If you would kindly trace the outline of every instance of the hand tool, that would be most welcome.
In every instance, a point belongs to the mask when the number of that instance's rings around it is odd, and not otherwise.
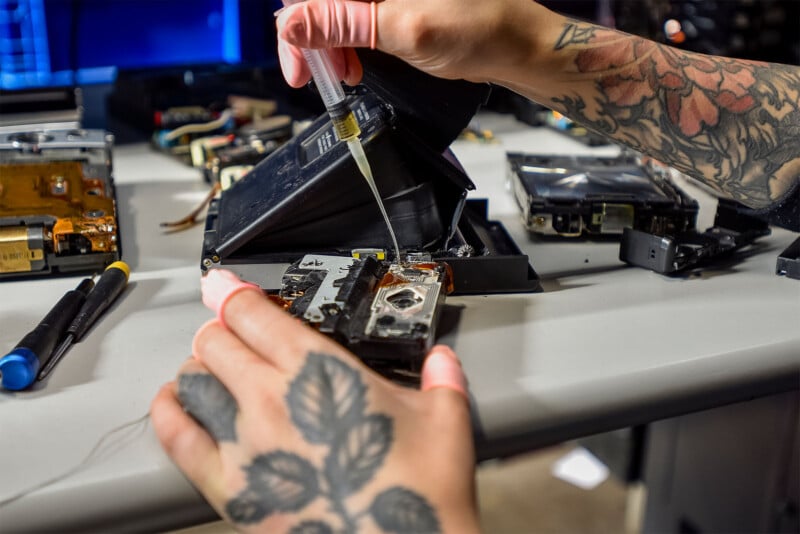
[[[73,344],[80,341],[86,333],[102,314],[116,300],[126,287],[130,272],[129,266],[120,260],[109,265],[102,274],[80,309],[67,329],[65,335],[53,355],[42,369],[38,376],[38,380],[44,379]]]
[[[88,278],[81,281],[77,288],[69,291],[63,296],[35,328],[23,337],[13,350],[0,359],[0,383],[3,388],[14,391],[28,388],[35,380],[39,369],[47,366],[52,359],[53,351],[72,321],[83,305],[87,295],[94,286],[93,280]]]

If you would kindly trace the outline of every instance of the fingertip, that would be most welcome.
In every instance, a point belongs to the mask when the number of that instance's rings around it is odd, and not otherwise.
[[[279,39],[287,41],[292,44],[303,44],[296,42],[305,34],[304,27],[304,23],[305,17],[302,11],[305,7],[301,4],[294,4],[289,6],[285,6],[275,13],[277,34]]]
[[[424,361],[421,376],[421,388],[423,392],[438,388],[444,388],[457,392],[469,401],[467,381],[460,362],[458,358],[451,348],[445,345],[437,345],[432,348]]]
[[[253,290],[263,293],[260,287],[256,285],[242,280],[232,272],[224,269],[211,269],[205,276],[201,278],[201,290],[203,303],[216,314],[219,320],[224,324],[224,309],[233,296],[244,290]]]
[[[345,47],[363,47],[370,46],[374,48],[376,32],[375,24],[377,20],[375,4],[361,1],[317,0],[310,0],[293,5],[277,13],[276,24],[279,38],[291,44],[302,48],[323,49]]]
[[[355,50],[351,48],[343,49],[345,64],[345,73],[343,78],[344,82],[351,86],[355,86],[360,83],[363,76],[363,67]]]
[[[346,52],[347,49],[338,48],[328,49],[328,54],[336,76],[340,80],[346,80],[348,69],[348,58]]]
[[[177,403],[177,385],[175,381],[171,381],[162,385],[159,389],[151,402],[150,411],[150,418],[157,437],[166,450],[167,444],[172,441],[173,437],[171,430],[174,430],[174,425],[168,423],[169,414],[173,412],[174,408],[171,403]]]
[[[194,336],[192,342],[192,356],[196,359],[200,359],[199,355],[202,349],[199,341],[206,333],[209,330],[220,328],[226,329],[223,323],[216,317],[207,321],[199,327]]]
[[[168,400],[170,391],[175,391],[176,385],[175,381],[171,381],[161,385],[151,402],[150,409],[150,414],[155,426],[155,420],[161,415],[160,408],[161,405],[167,398]]]
[[[288,85],[296,89],[304,86],[311,78],[311,74],[305,59],[299,49],[282,40],[279,40],[278,47],[279,61],[282,73]]]
[[[456,362],[460,368],[461,364],[460,360],[452,348],[447,345],[441,344],[437,344],[431,348],[427,356],[429,358],[435,355],[449,358]]]

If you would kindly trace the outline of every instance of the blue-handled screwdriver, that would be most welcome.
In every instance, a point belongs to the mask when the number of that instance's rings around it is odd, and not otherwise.
[[[130,273],[130,268],[125,262],[117,261],[107,267],[96,283],[93,290],[89,293],[80,309],[67,329],[63,339],[47,363],[39,373],[38,380],[44,379],[74,343],[80,341],[84,335],[102,314],[119,296],[126,287]]]
[[[0,358],[0,384],[3,388],[14,391],[26,389],[35,381],[39,369],[47,366],[54,353],[54,349],[84,303],[87,295],[92,290],[94,283],[92,279],[83,279],[76,289],[68,291],[56,304],[39,324],[21,340],[11,352]]]

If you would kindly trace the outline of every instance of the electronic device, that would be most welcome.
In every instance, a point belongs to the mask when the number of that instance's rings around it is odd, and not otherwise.
[[[350,340],[331,328],[325,331],[386,373],[388,368],[414,369],[406,355],[413,354],[416,365],[433,339],[437,314],[433,302],[443,297],[442,285],[452,286],[454,295],[540,290],[538,276],[500,223],[488,220],[486,200],[467,200],[467,192],[475,187],[447,149],[486,97],[489,86],[433,78],[392,57],[372,51],[359,51],[365,72],[364,82],[347,97],[359,124],[363,146],[401,250],[401,258],[393,257],[389,232],[372,193],[344,143],[337,142],[329,116],[325,113],[220,193],[208,210],[201,262],[201,269],[227,268],[272,294],[295,295],[297,286],[320,278],[321,274],[309,268],[309,257],[321,258],[321,265],[343,265],[365,277],[378,293],[356,291],[358,313],[371,313],[355,323],[361,331]],[[430,301],[431,318],[417,316],[411,324],[396,309],[414,300]],[[380,291],[384,273],[407,279],[409,286]],[[336,291],[346,292],[348,277],[335,270]],[[414,323],[424,323],[429,333],[424,334]],[[302,298],[291,305],[302,310]],[[376,268],[378,275],[364,274]],[[377,300],[383,306],[368,307]],[[405,312],[418,309],[416,303]]]
[[[751,244],[757,239],[770,233],[768,222],[760,218],[751,216],[734,201],[720,200],[717,209],[714,226],[701,233],[696,231],[683,231],[672,234],[649,232],[626,228],[622,237],[619,258],[624,262],[663,274],[675,274],[711,264]]]
[[[778,257],[776,267],[776,274],[786,276],[787,278],[800,279],[800,238],[798,238],[783,251]]]
[[[66,130],[80,127],[83,113],[82,92],[76,88],[48,88],[28,91],[6,91],[0,90],[0,133],[11,133],[28,130]]]
[[[512,152],[507,154],[507,180],[522,213],[523,225],[534,234],[569,237],[584,235],[621,235],[625,227],[657,233],[674,233],[694,229],[699,204],[683,192],[669,179],[667,171],[656,164],[643,162],[637,154],[624,153],[620,156],[607,158],[587,156],[538,155]]]
[[[467,202],[466,197],[473,184],[447,150],[488,93],[488,86],[436,79],[381,53],[361,51],[362,61],[368,64],[364,84],[351,97],[351,106],[360,124],[364,148],[402,250],[406,253],[424,254],[434,261],[446,261],[453,270],[454,291],[458,293],[482,293],[528,291],[539,289],[538,277],[500,223],[486,220],[486,202]],[[267,289],[279,288],[279,278],[273,275],[252,280],[256,265],[287,265],[310,253],[349,256],[354,249],[374,248],[388,251],[391,244],[385,224],[371,192],[343,143],[336,143],[330,118],[323,115],[252,169],[213,201],[208,213],[202,258],[202,269],[226,266]]]
[[[120,245],[112,166],[112,136],[101,130],[45,130],[0,134],[0,279],[61,273],[101,271],[105,266],[120,258]]]
[[[270,297],[293,315],[319,331],[332,337],[349,350],[359,355],[368,365],[399,381],[414,381],[418,376],[423,359],[434,343],[437,325],[446,293],[452,289],[450,268],[444,263],[409,261],[401,264],[378,260],[372,253],[358,258],[337,256],[307,255],[290,266],[283,275],[281,289]]]
[[[0,36],[4,39],[0,51],[0,89],[17,90],[47,87],[70,87],[113,82],[121,70],[177,67],[186,72],[199,65],[247,66],[275,65],[274,13],[281,5],[280,1],[246,2],[231,0],[145,0],[108,2],[101,0],[63,1],[38,0],[0,1]],[[138,107],[142,103],[130,101],[130,105]]]
[[[284,115],[280,115],[251,121],[237,129],[231,143],[227,146],[214,151],[203,158],[202,168],[206,181],[210,183],[222,182],[222,176],[226,169],[240,168],[245,166],[251,167],[263,160],[291,137],[293,124],[291,117]]]

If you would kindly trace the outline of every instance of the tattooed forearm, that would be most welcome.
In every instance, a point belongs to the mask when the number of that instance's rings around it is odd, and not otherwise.
[[[275,450],[259,454],[248,464],[242,466],[247,486],[225,504],[225,513],[232,521],[241,525],[254,525],[275,514],[303,512],[317,500],[326,501],[330,516],[301,521],[289,531],[294,534],[354,533],[366,518],[386,532],[403,533],[432,533],[441,531],[437,513],[424,497],[405,487],[392,486],[378,493],[364,510],[352,510],[350,499],[374,479],[384,462],[394,441],[394,419],[384,414],[367,412],[367,388],[357,370],[334,356],[310,352],[302,369],[291,383],[285,399],[291,421],[308,444],[325,447],[326,453],[322,465],[317,465],[293,451]],[[218,440],[236,439],[233,423],[236,415],[236,403],[220,383],[208,375],[183,375],[180,380],[180,399],[186,409]]]
[[[586,126],[667,163],[751,207],[766,207],[781,199],[800,178],[800,67],[764,63],[708,56],[683,51],[619,32],[575,21],[566,24],[554,47],[558,53],[571,55],[574,71],[570,80],[573,89],[552,101],[553,107]]]
[[[238,408],[237,403],[230,393],[214,376],[206,374],[186,374],[179,377],[178,386],[178,398],[185,411],[197,420],[212,436],[217,442],[230,441],[236,441],[235,421]]]
[[[589,25],[573,23],[567,23],[564,27],[562,32],[555,45],[555,50],[560,50],[571,45],[580,44],[588,44],[594,36],[596,27]]]

